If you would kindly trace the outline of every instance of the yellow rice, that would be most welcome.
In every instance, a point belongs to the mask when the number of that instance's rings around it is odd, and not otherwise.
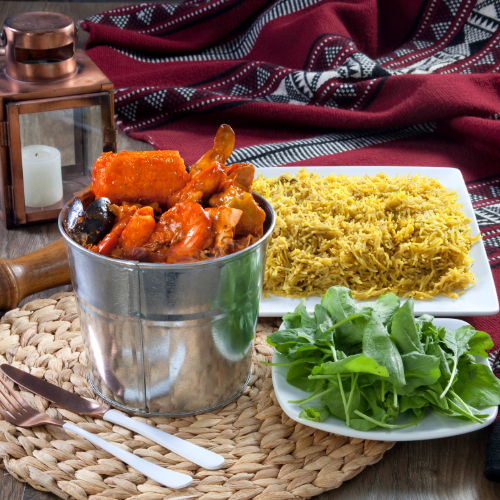
[[[417,299],[429,299],[439,295],[455,298],[475,281],[470,269],[473,260],[468,255],[472,244],[480,239],[479,234],[473,238],[461,204],[457,203],[458,195],[442,186],[438,180],[417,175],[391,178],[382,173],[375,176],[353,177],[332,174],[324,177],[302,170],[297,174],[265,179],[261,174],[254,182],[253,189],[267,199],[276,210],[277,220],[268,251],[264,288],[264,293],[290,297],[322,296],[330,286],[339,285],[349,287],[354,297],[361,300],[391,292],[401,297],[413,297]]]

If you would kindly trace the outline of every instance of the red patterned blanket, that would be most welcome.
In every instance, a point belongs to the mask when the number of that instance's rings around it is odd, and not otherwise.
[[[118,125],[133,138],[144,140],[159,149],[180,149],[189,165],[210,147],[216,128],[226,121],[236,130],[237,146],[230,161],[250,161],[258,167],[284,165],[410,165],[459,167],[466,179],[498,288],[500,284],[500,20],[500,0],[359,0],[355,2],[320,0],[188,0],[176,6],[167,3],[130,6],[96,15],[82,22],[82,27],[91,34],[86,51],[115,84]],[[488,331],[500,348],[500,317],[468,318],[476,328]]]

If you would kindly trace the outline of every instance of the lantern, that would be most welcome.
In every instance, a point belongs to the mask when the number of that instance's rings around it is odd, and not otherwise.
[[[61,14],[46,12],[29,12],[11,16],[5,21],[0,41],[3,47],[0,59],[0,215],[8,228],[31,223],[56,220],[61,209],[75,193],[89,185],[92,165],[103,152],[116,151],[116,132],[114,120],[113,85],[82,50],[76,50],[76,28],[70,17]]]

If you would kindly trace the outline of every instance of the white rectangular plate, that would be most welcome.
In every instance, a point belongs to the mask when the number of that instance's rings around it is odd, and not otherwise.
[[[342,420],[330,416],[323,422],[316,422],[299,418],[302,408],[295,404],[287,402],[291,400],[301,400],[310,394],[292,386],[285,380],[289,367],[272,367],[272,377],[274,389],[279,403],[284,412],[295,421],[314,428],[341,435],[357,438],[384,441],[409,441],[433,439],[454,436],[478,430],[493,423],[497,415],[498,407],[481,408],[481,413],[489,415],[483,423],[467,422],[452,418],[445,417],[428,410],[422,420],[415,426],[392,430],[380,428],[364,432],[352,429]],[[434,324],[450,329],[455,330],[468,323],[462,320],[445,318],[436,318]],[[273,363],[287,362],[287,358],[275,350],[273,357]],[[486,359],[477,357],[477,361],[489,366]],[[311,404],[321,405],[319,399]],[[404,423],[398,419],[396,423]]]
[[[481,316],[494,315],[499,312],[499,305],[495,285],[482,239],[471,247],[470,255],[474,262],[471,269],[477,280],[476,284],[468,289],[457,299],[438,296],[431,300],[415,300],[415,313],[418,317],[423,314],[430,314],[434,316]],[[460,171],[454,168],[432,167],[393,167],[339,166],[337,167],[278,167],[257,169],[257,174],[261,174],[265,177],[276,177],[286,173],[294,174],[304,168],[324,176],[333,173],[337,175],[344,174],[351,176],[375,175],[380,172],[392,177],[399,175],[418,174],[432,178],[437,178],[443,186],[458,193],[458,202],[462,203],[465,216],[471,219],[470,225],[473,237],[480,233],[471,202],[464,180]],[[264,317],[277,317],[294,310],[299,303],[299,299],[274,296],[268,298],[262,298],[260,303],[259,316]],[[321,297],[311,297],[306,299],[306,305],[308,312],[313,313],[315,305],[320,303]]]

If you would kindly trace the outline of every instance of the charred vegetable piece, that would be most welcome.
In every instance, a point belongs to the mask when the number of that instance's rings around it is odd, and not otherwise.
[[[260,237],[263,235],[263,226],[266,216],[264,211],[258,205],[251,194],[235,186],[228,185],[223,192],[215,195],[209,200],[209,205],[213,207],[218,207],[225,206],[241,210],[243,213],[236,227],[236,235],[248,236],[249,234]]]
[[[234,132],[228,124],[222,124],[218,130],[214,142],[214,147],[211,149],[190,167],[190,177],[193,178],[203,170],[209,167],[215,161],[224,164],[230,156],[234,148],[235,140],[235,136]]]
[[[189,174],[186,172],[184,162],[177,151],[145,151],[137,152],[104,153],[94,164],[92,175],[92,185],[96,198],[105,197],[109,198],[112,203],[119,204],[125,201],[147,205],[156,202],[161,206],[166,207],[167,201],[171,194],[181,189],[186,185],[190,178]]]
[[[111,229],[116,218],[114,214],[109,211],[110,200],[106,198],[100,198],[96,200],[88,207],[87,211],[82,213],[83,205],[79,199],[75,198],[71,205],[66,223],[67,227],[67,234],[75,241],[84,246],[89,246],[98,243]]]

